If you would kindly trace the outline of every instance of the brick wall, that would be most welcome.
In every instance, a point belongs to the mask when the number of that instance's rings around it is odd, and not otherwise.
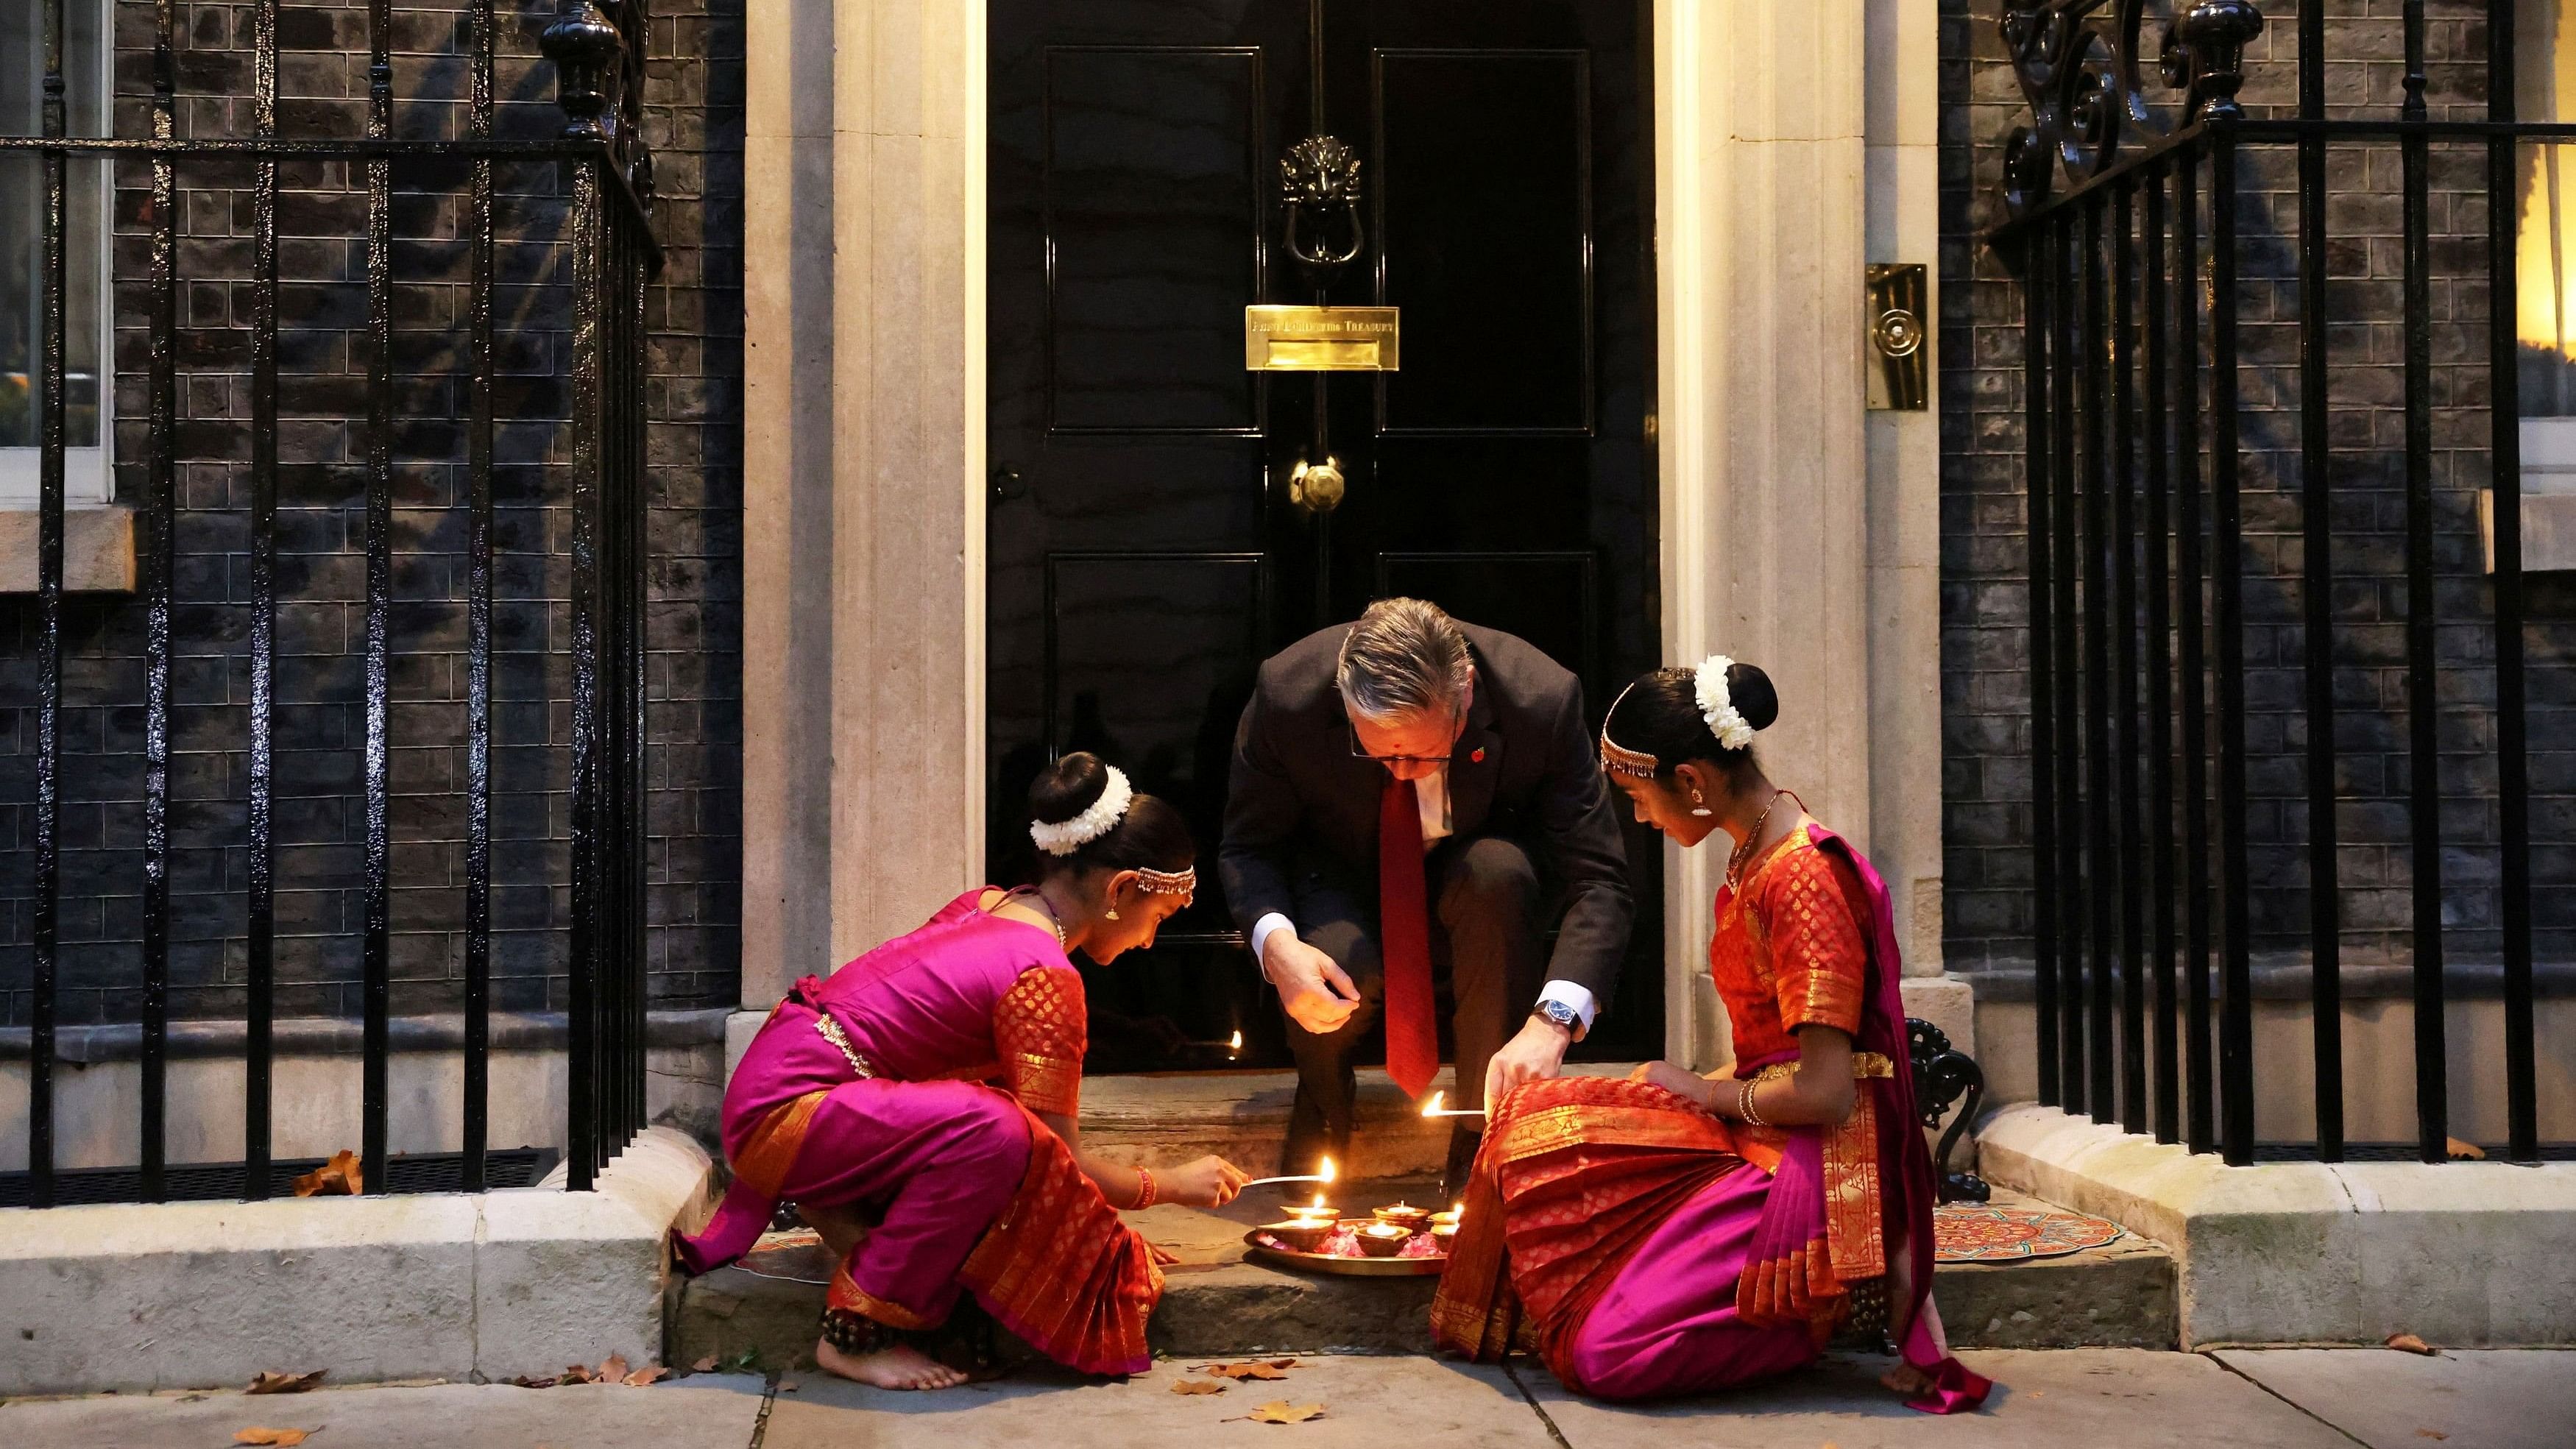
[[[1999,146],[2024,109],[1988,0],[1941,0],[1944,782],[1947,957],[1954,970],[2028,961],[2032,950],[2021,292],[1979,235],[2002,219]],[[2403,422],[2399,157],[2394,145],[2336,147],[2329,165],[2330,414],[2341,901],[2345,961],[2399,963],[2411,960]],[[2296,195],[2293,151],[2244,152],[2240,256],[2246,636],[2253,946],[2271,960],[2303,956],[2307,927],[2305,727],[2298,446]],[[2475,493],[2488,482],[2484,150],[2437,144],[2431,162],[2433,433],[2446,953],[2455,961],[2495,960],[2500,951],[2491,592],[2482,572]],[[2576,959],[2576,577],[2533,575],[2529,585],[2531,831],[2538,955],[2543,961]],[[2402,33],[2398,0],[2326,0],[2330,114],[2390,116],[2402,97]],[[2485,117],[2483,3],[2433,0],[2428,33],[2428,102],[2435,117]],[[2269,0],[2242,97],[2252,115],[2295,113],[2297,0]],[[2153,4],[2146,29],[2151,53],[2171,4]]]
[[[645,130],[657,153],[655,222],[669,261],[647,296],[648,800],[651,999],[657,1007],[729,1006],[736,1000],[739,854],[742,0],[656,0]],[[363,902],[365,170],[293,162],[282,168],[276,782],[279,1013],[355,1014]],[[243,1007],[250,597],[248,508],[251,167],[209,164],[182,172],[172,834],[172,1009],[180,1016],[235,1016]],[[396,397],[391,717],[394,1011],[451,1010],[461,1002],[465,835],[467,167],[446,163],[396,170],[393,256]],[[561,1007],[567,900],[568,282],[563,178],[554,166],[499,168],[494,762],[495,1006],[506,1011]],[[141,969],[143,610],[132,598],[89,597],[66,608],[60,1014],[66,1023],[136,1019]],[[36,609],[25,596],[0,600],[0,800],[0,1025],[27,1021],[33,869]],[[366,119],[367,5],[289,5],[281,16],[279,129],[288,135],[361,135]],[[149,173],[121,165],[114,188],[118,499],[138,503],[146,489]],[[392,32],[397,135],[462,136],[471,44],[463,0],[400,7]],[[251,4],[183,4],[179,132],[201,137],[251,135]],[[536,49],[553,0],[500,0],[500,133],[543,137],[561,128],[551,70]],[[152,6],[122,0],[116,31],[116,135],[149,134]]]

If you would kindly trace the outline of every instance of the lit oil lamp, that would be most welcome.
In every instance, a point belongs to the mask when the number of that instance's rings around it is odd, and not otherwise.
[[[1422,1231],[1431,1221],[1433,1214],[1430,1210],[1400,1202],[1375,1209],[1373,1215],[1376,1223],[1400,1228],[1407,1234]]]
[[[1458,1203],[1449,1210],[1432,1213],[1429,1222],[1429,1230],[1441,1251],[1445,1253],[1449,1250],[1463,1216],[1463,1203]]]
[[[1312,1204],[1290,1204],[1284,1209],[1292,1221],[1319,1223],[1330,1225],[1337,1224],[1340,1217],[1340,1209],[1326,1202],[1324,1193],[1319,1192]]]
[[[1402,1252],[1413,1236],[1413,1229],[1394,1223],[1378,1220],[1356,1230],[1355,1236],[1362,1252],[1368,1256],[1382,1258],[1393,1257]]]
[[[1263,1225],[1260,1230],[1287,1247],[1299,1252],[1312,1253],[1321,1251],[1338,1227],[1338,1219],[1320,1219],[1299,1217]]]

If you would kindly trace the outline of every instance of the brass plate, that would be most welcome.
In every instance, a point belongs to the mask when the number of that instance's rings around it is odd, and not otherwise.
[[[1258,1241],[1258,1229],[1245,1233],[1246,1260],[1297,1271],[1350,1277],[1393,1278],[1436,1276],[1444,1271],[1448,1255],[1412,1258],[1351,1258],[1325,1254],[1311,1254],[1271,1247]]]
[[[1394,307],[1326,307],[1291,305],[1256,305],[1245,308],[1246,369],[1260,371],[1399,371],[1399,309]]]

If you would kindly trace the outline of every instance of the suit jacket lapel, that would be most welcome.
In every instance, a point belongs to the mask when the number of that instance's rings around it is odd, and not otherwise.
[[[1494,716],[1481,687],[1471,706],[1468,724],[1454,748],[1448,774],[1453,834],[1462,837],[1479,832],[1485,824],[1495,796],[1502,759],[1503,741],[1493,727]]]

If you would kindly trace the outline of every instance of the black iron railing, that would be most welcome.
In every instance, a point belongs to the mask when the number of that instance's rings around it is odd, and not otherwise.
[[[397,883],[389,808],[396,436],[394,181],[466,173],[463,229],[471,257],[465,422],[468,544],[462,1163],[450,1185],[479,1191],[492,1181],[488,1143],[492,920],[492,777],[495,431],[515,421],[495,352],[495,165],[559,165],[570,191],[560,247],[569,254],[569,1093],[565,1142],[571,1183],[581,1189],[644,1123],[643,750],[643,307],[646,281],[662,261],[651,227],[651,158],[639,131],[647,14],[643,0],[562,0],[544,54],[557,65],[563,134],[531,140],[496,135],[494,0],[471,0],[470,91],[463,139],[407,139],[395,135],[390,0],[372,0],[365,135],[327,138],[280,134],[278,0],[257,0],[252,10],[255,135],[220,139],[178,134],[177,29],[180,6],[156,0],[148,138],[78,138],[68,134],[64,0],[42,0],[45,66],[42,135],[0,138],[0,153],[33,153],[42,167],[45,204],[37,397],[42,415],[29,1130],[25,1201],[49,1206],[56,1198],[58,911],[62,890],[67,188],[76,159],[137,160],[149,168],[148,424],[137,517],[138,580],[145,610],[140,1162],[130,1193],[155,1202],[172,1191],[166,1158],[172,925],[170,820],[182,188],[190,169],[252,168],[248,501],[249,625],[245,1156],[238,1195],[256,1200],[284,1190],[272,1151],[277,932],[274,823],[279,618],[280,339],[304,319],[280,313],[280,168],[334,162],[364,173],[363,1173],[367,1191],[401,1186],[389,1170],[390,895]]]
[[[2436,141],[2484,148],[2486,237],[2467,295],[2485,288],[2493,533],[2494,796],[2509,1153],[2521,1161],[2540,1156],[2536,1111],[2516,326],[2517,146],[2576,140],[2576,125],[2516,122],[2513,0],[2486,6],[2486,119],[2437,120],[2427,112],[2424,4],[2404,4],[2404,98],[2392,117],[2328,119],[2325,7],[2299,7],[2297,116],[2255,119],[2238,102],[2245,48],[2267,23],[2251,0],[2182,0],[2154,59],[2180,105],[2162,112],[2145,96],[2141,0],[2003,0],[1998,18],[2032,113],[2005,145],[2007,221],[1987,237],[2023,279],[2035,852],[2037,1029],[2041,1099],[2242,1164],[2256,1158],[2251,894],[2289,859],[2304,864],[2317,1158],[2344,1157],[2334,523],[2328,468],[2329,324],[2327,305],[2330,152],[2393,144],[2401,158],[2404,657],[2417,1155],[2440,1162],[2449,1137],[2436,597],[2429,154]],[[2249,247],[2239,169],[2286,148],[2295,154],[2296,377],[2304,818],[2259,845],[2250,840],[2239,264]]]

